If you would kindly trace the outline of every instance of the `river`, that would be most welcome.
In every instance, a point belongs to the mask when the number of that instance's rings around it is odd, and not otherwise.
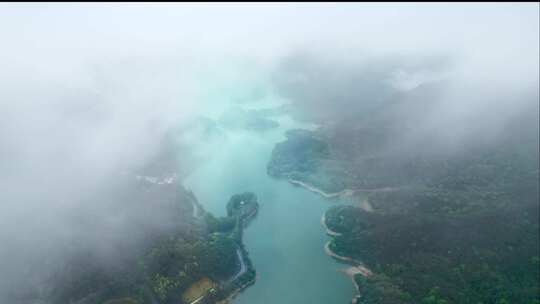
[[[312,126],[300,124],[285,115],[274,119],[280,123],[280,127],[262,132],[220,129],[222,133],[221,140],[217,141],[199,143],[201,149],[214,152],[184,180],[184,185],[192,190],[204,208],[217,216],[225,215],[225,204],[233,194],[248,191],[255,192],[261,205],[258,213],[244,232],[244,243],[257,272],[257,282],[237,296],[232,303],[239,304],[342,304],[349,303],[356,292],[348,277],[338,270],[345,267],[325,254],[324,245],[329,239],[320,220],[323,212],[335,202],[283,180],[277,180],[267,176],[266,167],[275,143],[285,140],[284,133],[287,129]]]

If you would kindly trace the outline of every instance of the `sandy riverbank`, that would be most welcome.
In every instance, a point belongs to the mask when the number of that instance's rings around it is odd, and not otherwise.
[[[356,282],[355,278],[354,278],[356,274],[360,274],[366,277],[372,275],[371,270],[364,266],[362,262],[349,257],[339,255],[334,252],[330,249],[330,240],[325,244],[324,249],[326,254],[342,261],[355,264],[354,266],[350,266],[341,270],[351,278],[352,282],[356,289],[358,294],[354,298],[360,296],[360,287]]]
[[[292,184],[297,185],[303,187],[326,198],[332,198],[344,195],[345,196],[349,196],[355,193],[354,192],[354,191],[349,189],[345,189],[341,191],[332,193],[328,193],[311,185],[308,184],[301,181],[296,180],[292,179],[287,180]]]
[[[370,193],[383,192],[387,192],[396,191],[402,188],[397,187],[388,187],[369,189],[345,189],[341,191],[332,193],[328,193],[314,186],[301,181],[296,180],[292,179],[288,179],[289,182],[294,185],[300,186],[308,190],[318,194],[326,198],[332,198],[342,196],[351,196],[358,192]],[[372,211],[371,206],[367,200],[361,201],[361,207],[367,209],[371,209],[365,211]]]
[[[326,212],[322,214],[321,221],[321,225],[326,229],[326,233],[331,236],[340,236],[343,234],[334,231],[329,228],[326,223]]]
[[[325,243],[324,249],[326,254],[342,261],[360,265],[363,264],[359,261],[349,257],[339,255],[334,252],[330,249],[330,245],[331,241],[329,241]]]
[[[363,265],[359,265],[357,266],[351,266],[340,270],[344,273],[348,276],[349,276],[358,294],[354,296],[352,300],[352,304],[357,303],[357,298],[361,296],[360,288],[355,279],[356,274],[360,274],[365,277],[369,276],[373,273]]]
[[[326,254],[339,260],[354,264],[354,266],[350,266],[341,270],[343,272],[350,277],[352,282],[358,294],[353,297],[352,303],[355,303],[355,299],[360,296],[360,288],[355,279],[355,275],[360,274],[364,276],[369,276],[373,273],[359,261],[349,257],[338,255],[330,249],[330,240],[325,244],[324,249]],[[352,196],[357,190],[346,189],[339,192],[331,193],[327,193],[324,191],[313,186],[297,180],[289,179],[288,181],[294,185],[300,186],[308,190],[318,194],[326,198],[332,198],[342,196]],[[324,212],[321,218],[321,224],[325,229],[327,235],[335,237],[336,236],[341,236],[342,234],[332,230],[326,225],[326,212]],[[372,207],[367,198],[359,202],[359,207],[368,212],[374,212]],[[382,188],[378,189],[359,189],[358,192],[383,192],[396,190],[391,188]]]
[[[368,268],[364,266],[362,262],[349,257],[339,255],[334,252],[330,249],[330,245],[331,241],[328,241],[324,246],[326,254],[340,260],[351,263],[355,264],[355,266],[352,266],[346,269],[349,269],[347,273],[354,272],[353,274],[360,273],[365,276],[368,276],[372,274],[372,273]]]

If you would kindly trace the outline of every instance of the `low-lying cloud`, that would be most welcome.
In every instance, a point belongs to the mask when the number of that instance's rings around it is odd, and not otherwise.
[[[114,181],[115,174],[126,168],[141,165],[155,153],[164,134],[171,128],[213,105],[205,103],[204,97],[208,90],[223,83],[231,87],[248,79],[264,79],[269,87],[294,102],[311,104],[315,114],[340,113],[348,107],[362,108],[406,94],[426,85],[437,84],[435,106],[425,112],[417,130],[437,130],[443,141],[458,143],[465,137],[456,126],[472,127],[478,119],[492,119],[490,132],[496,134],[505,121],[538,100],[539,33],[538,4],[365,4],[361,3],[275,4],[58,4],[3,4],[0,8],[0,150],[0,242],[7,245],[0,249],[0,265],[10,265],[11,271],[0,273],[0,286],[5,286],[16,273],[19,264],[42,255],[55,254],[38,248],[53,248],[67,230],[78,231],[72,218],[73,212]],[[418,140],[423,134],[405,134],[405,145]]]

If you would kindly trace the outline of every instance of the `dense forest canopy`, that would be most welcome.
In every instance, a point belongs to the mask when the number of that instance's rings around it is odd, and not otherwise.
[[[352,105],[360,99],[361,86],[352,93],[320,90],[317,99],[311,99],[307,87],[320,88],[333,83],[333,73],[310,75],[321,67],[315,62],[308,63],[303,59],[299,73],[306,73],[312,82],[303,90],[297,87],[290,89],[301,101],[293,105],[299,115],[312,112],[323,116],[305,116],[301,118],[316,121],[322,124],[318,130],[288,137],[274,148],[268,171],[276,177],[297,179],[324,191],[335,193],[346,189],[368,194],[369,210],[360,204],[332,207],[326,214],[326,225],[337,234],[330,243],[330,249],[339,255],[350,257],[367,265],[375,273],[372,277],[354,276],[360,290],[359,303],[539,303],[539,217],[538,91],[511,97],[505,102],[523,105],[519,111],[502,112],[499,105],[489,104],[470,121],[463,120],[461,126],[453,125],[457,133],[463,130],[458,141],[450,141],[440,129],[445,123],[426,121],[426,110],[443,106],[439,96],[445,85],[441,82],[419,86],[412,90],[389,95],[376,101],[368,100],[359,107]],[[319,111],[325,105],[317,104],[325,95],[339,105],[332,109],[345,112]],[[315,138],[324,149],[316,149]]]

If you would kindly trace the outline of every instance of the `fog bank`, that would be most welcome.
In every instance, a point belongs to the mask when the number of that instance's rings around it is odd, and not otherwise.
[[[79,227],[73,216],[87,216],[86,204],[107,191],[123,170],[141,166],[154,155],[167,131],[190,120],[211,107],[219,108],[219,98],[207,98],[211,92],[223,94],[223,103],[238,101],[238,96],[227,95],[223,92],[248,91],[256,85],[301,105],[314,117],[354,115],[383,103],[418,99],[429,106],[405,123],[411,124],[411,132],[400,134],[402,147],[414,146],[426,141],[425,129],[438,136],[438,141],[445,149],[460,145],[473,130],[494,138],[508,122],[525,111],[537,109],[539,73],[539,3],[521,4],[372,4],[368,3],[214,4],[67,4],[5,3],[0,6],[0,153],[0,244],[0,268],[8,264],[10,271],[0,273],[0,301],[5,292],[16,288],[6,283],[25,279],[28,273],[17,273],[18,267],[47,255],[59,255],[63,253],[48,250],[76,236]]]

